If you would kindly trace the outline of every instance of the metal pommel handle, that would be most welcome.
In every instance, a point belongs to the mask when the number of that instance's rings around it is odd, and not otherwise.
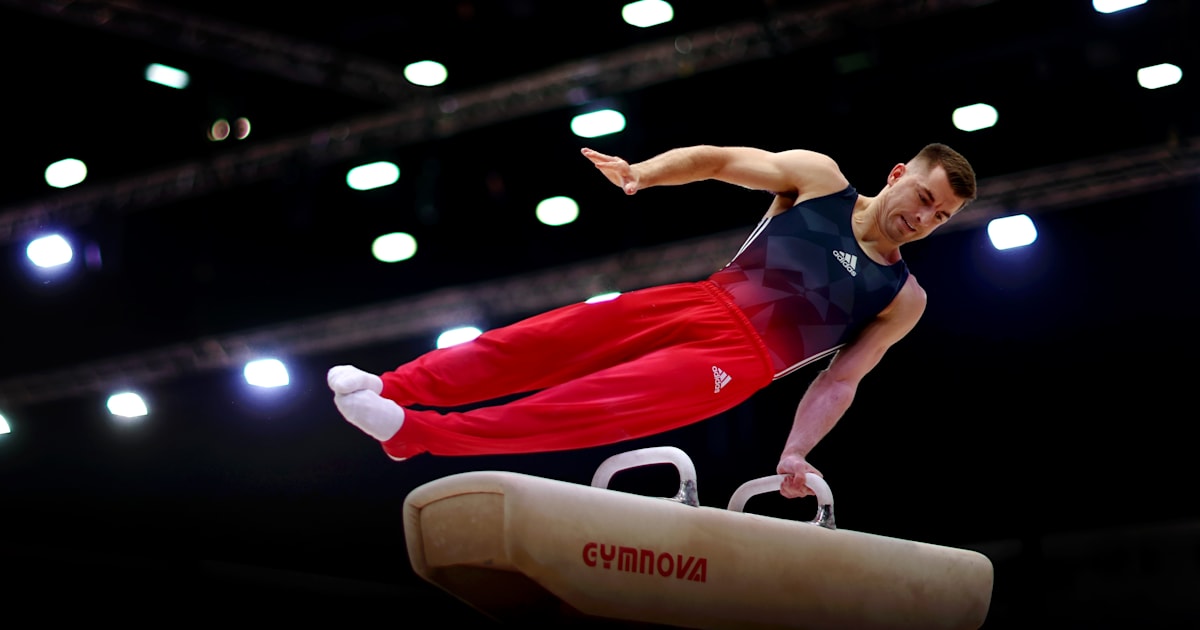
[[[778,474],[749,481],[740,486],[733,494],[728,505],[727,510],[742,512],[749,498],[756,495],[780,490],[782,482],[791,475]],[[833,508],[833,498],[831,490],[822,477],[812,473],[807,473],[805,477],[806,485],[815,493],[818,504],[818,512],[812,523],[829,529],[836,529]]]
[[[649,447],[614,455],[603,461],[594,474],[591,486],[606,489],[614,474],[622,470],[642,466],[660,464],[673,464],[679,473],[680,481],[679,492],[671,499],[695,507],[699,507],[696,479],[696,472],[693,462],[685,452],[675,447]]]

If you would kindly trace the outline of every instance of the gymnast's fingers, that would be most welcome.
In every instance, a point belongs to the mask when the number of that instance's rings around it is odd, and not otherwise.
[[[781,494],[787,498],[801,498],[814,494],[802,480],[797,479],[795,475],[791,475],[783,479],[780,488]]]
[[[598,165],[602,162],[611,162],[619,159],[585,147],[581,149],[581,153],[590,160]]]

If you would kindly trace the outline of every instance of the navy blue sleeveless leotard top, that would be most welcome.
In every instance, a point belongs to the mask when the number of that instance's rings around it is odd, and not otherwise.
[[[852,212],[859,195],[851,185],[840,192],[804,201],[773,217],[764,217],[731,262],[708,278],[729,292],[768,347],[776,379],[841,348],[894,299],[910,274],[903,260],[889,266],[876,263],[860,247],[852,231]]]

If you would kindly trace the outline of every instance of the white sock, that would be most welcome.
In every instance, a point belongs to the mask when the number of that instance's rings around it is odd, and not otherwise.
[[[331,390],[338,394],[349,394],[357,391],[368,390],[378,394],[382,392],[382,381],[379,376],[369,373],[350,365],[339,365],[330,369],[327,374],[327,382]]]
[[[372,437],[380,441],[386,441],[395,435],[402,426],[405,414],[403,408],[390,399],[383,398],[376,392],[369,390],[360,390],[346,394],[338,394],[334,396],[334,402],[339,411],[347,421]]]

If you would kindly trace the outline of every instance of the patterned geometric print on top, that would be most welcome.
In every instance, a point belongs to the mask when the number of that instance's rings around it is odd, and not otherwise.
[[[840,192],[804,201],[778,215],[763,219],[731,262],[708,278],[728,291],[768,346],[776,379],[833,352],[850,341],[869,321],[890,304],[910,275],[903,260],[891,265],[880,265],[867,256],[854,236],[851,220],[858,194],[852,185]]]

